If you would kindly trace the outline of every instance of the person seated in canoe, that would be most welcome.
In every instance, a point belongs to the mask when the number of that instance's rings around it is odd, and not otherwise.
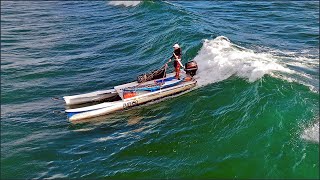
[[[168,62],[171,62],[172,59],[174,59],[174,65],[175,71],[176,75],[175,73],[175,78],[180,79],[180,67],[184,68],[184,67],[181,62],[182,51],[181,50],[180,46],[177,44],[176,44],[173,46],[174,50],[173,54],[170,58]]]

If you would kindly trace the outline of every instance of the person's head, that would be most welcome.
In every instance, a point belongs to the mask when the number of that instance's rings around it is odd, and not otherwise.
[[[172,47],[175,49],[177,49],[181,47],[177,44],[176,44]]]

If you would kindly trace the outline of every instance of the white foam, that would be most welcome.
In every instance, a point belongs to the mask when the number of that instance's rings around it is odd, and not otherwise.
[[[61,174],[55,174],[51,176],[45,179],[62,179],[67,177],[67,175]]]
[[[95,140],[95,142],[103,142],[111,140],[119,139],[120,138],[125,137],[125,135],[121,135],[119,136],[113,137],[115,136],[102,137]]]
[[[109,1],[110,6],[111,5],[118,6],[124,6],[128,7],[130,6],[134,7],[132,6],[138,6],[136,5],[140,4],[141,1]]]
[[[275,58],[271,54],[265,53],[256,53],[251,50],[245,48],[232,43],[230,41],[227,37],[219,36],[213,40],[209,40],[205,39],[203,45],[198,54],[194,59],[198,64],[199,69],[198,70],[196,77],[200,86],[221,81],[226,79],[234,75],[243,78],[247,79],[249,82],[253,82],[259,79],[265,75],[270,73],[274,71],[280,71],[288,73],[292,72],[291,70],[279,64]]]
[[[75,132],[84,132],[93,130],[95,128],[84,128],[80,129],[72,130]]]
[[[305,129],[302,134],[301,137],[302,138],[308,141],[310,141],[319,143],[319,121],[316,122],[311,126]]]

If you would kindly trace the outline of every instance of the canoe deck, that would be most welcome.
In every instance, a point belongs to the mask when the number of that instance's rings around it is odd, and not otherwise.
[[[114,89],[123,100],[125,99],[124,96],[124,90],[129,89],[134,89],[138,90],[140,89],[142,91],[139,91],[139,95],[144,94],[151,93],[148,91],[154,91],[159,90],[175,85],[174,83],[178,84],[176,83],[182,82],[182,80],[179,80],[174,78],[174,73],[170,73],[167,77],[160,79],[149,81],[142,83],[138,83],[137,81],[121,85],[117,86],[114,87]],[[153,86],[153,88],[145,88],[143,87],[148,87]],[[181,79],[182,79],[186,76],[181,76]],[[158,88],[156,87],[157,85],[159,86]],[[158,85],[159,84],[163,84],[162,85]]]

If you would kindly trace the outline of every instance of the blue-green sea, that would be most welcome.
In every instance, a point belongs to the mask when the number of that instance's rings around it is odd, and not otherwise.
[[[308,179],[319,179],[319,1],[1,1],[1,179],[44,179],[48,178],[119,179],[154,179],[214,179],[250,179],[254,178],[273,179],[299,178]],[[135,81],[139,75],[161,67],[171,57],[174,43],[179,43],[182,49],[182,63],[192,60],[197,61],[199,68],[196,76],[198,87],[189,92],[95,119],[81,124],[73,124],[68,121],[62,97],[100,90],[112,89],[114,86]],[[169,72],[173,71],[173,65],[169,63]]]

